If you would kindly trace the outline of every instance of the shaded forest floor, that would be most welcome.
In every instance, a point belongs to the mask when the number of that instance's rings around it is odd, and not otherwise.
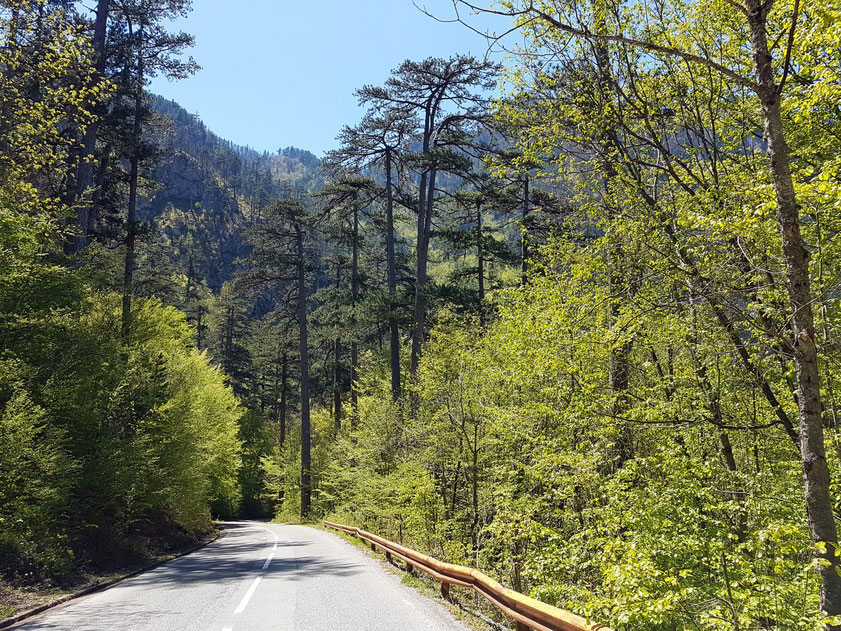
[[[63,579],[52,583],[39,583],[26,585],[0,577],[0,628],[11,618],[24,612],[60,601],[75,594],[100,586],[104,586],[149,569],[160,564],[191,552],[213,541],[223,534],[223,530],[216,530],[194,537],[183,536],[169,541],[142,539],[130,542],[126,547],[132,553],[123,555],[119,563],[107,562],[82,566]]]

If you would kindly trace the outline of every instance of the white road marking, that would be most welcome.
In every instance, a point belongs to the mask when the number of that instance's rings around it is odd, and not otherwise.
[[[262,576],[257,576],[233,613],[239,614],[244,611],[262,579]],[[276,532],[268,528],[260,527],[262,529],[272,534],[274,538],[274,543],[272,548],[262,567],[261,571],[266,570],[269,566],[277,549],[279,540]],[[231,631],[231,629],[227,628],[222,631]]]
[[[262,565],[262,570],[266,570],[269,566],[271,562],[276,551],[278,544],[276,540],[272,549],[263,566]]]
[[[262,575],[255,578],[255,579],[245,595],[233,613],[237,614],[242,613],[245,609],[248,603],[262,579]]]

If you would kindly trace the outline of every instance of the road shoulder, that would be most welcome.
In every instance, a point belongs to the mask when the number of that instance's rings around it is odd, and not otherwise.
[[[22,611],[16,611],[11,615],[0,619],[0,629],[11,627],[29,618],[71,601],[108,588],[194,552],[216,541],[227,533],[221,526],[207,538],[170,554],[162,555],[138,567],[128,568],[124,571],[103,575],[97,575],[70,590],[63,590],[59,588],[36,590],[22,590],[0,583],[0,606],[6,605],[6,599],[21,603],[27,608]]]

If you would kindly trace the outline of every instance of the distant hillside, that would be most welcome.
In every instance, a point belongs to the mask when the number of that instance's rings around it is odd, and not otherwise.
[[[320,160],[308,151],[292,147],[284,148],[273,154],[238,145],[219,137],[207,128],[201,120],[173,101],[155,96],[152,106],[161,117],[155,140],[161,156],[152,178],[160,184],[141,210],[142,219],[155,221],[156,226],[171,243],[168,254],[175,268],[194,270],[197,278],[206,280],[209,286],[216,290],[233,275],[236,259],[244,254],[243,232],[271,199],[298,191],[310,191],[321,185],[319,173]]]

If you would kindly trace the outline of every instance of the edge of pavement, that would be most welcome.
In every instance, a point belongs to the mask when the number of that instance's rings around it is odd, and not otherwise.
[[[215,542],[226,535],[227,531],[220,527],[211,539],[199,543],[168,558],[158,560],[140,568],[114,578],[88,586],[80,590],[60,597],[47,603],[40,605],[0,620],[0,629],[11,627],[26,619],[65,603],[98,591],[104,590],[128,579],[190,554]]]

